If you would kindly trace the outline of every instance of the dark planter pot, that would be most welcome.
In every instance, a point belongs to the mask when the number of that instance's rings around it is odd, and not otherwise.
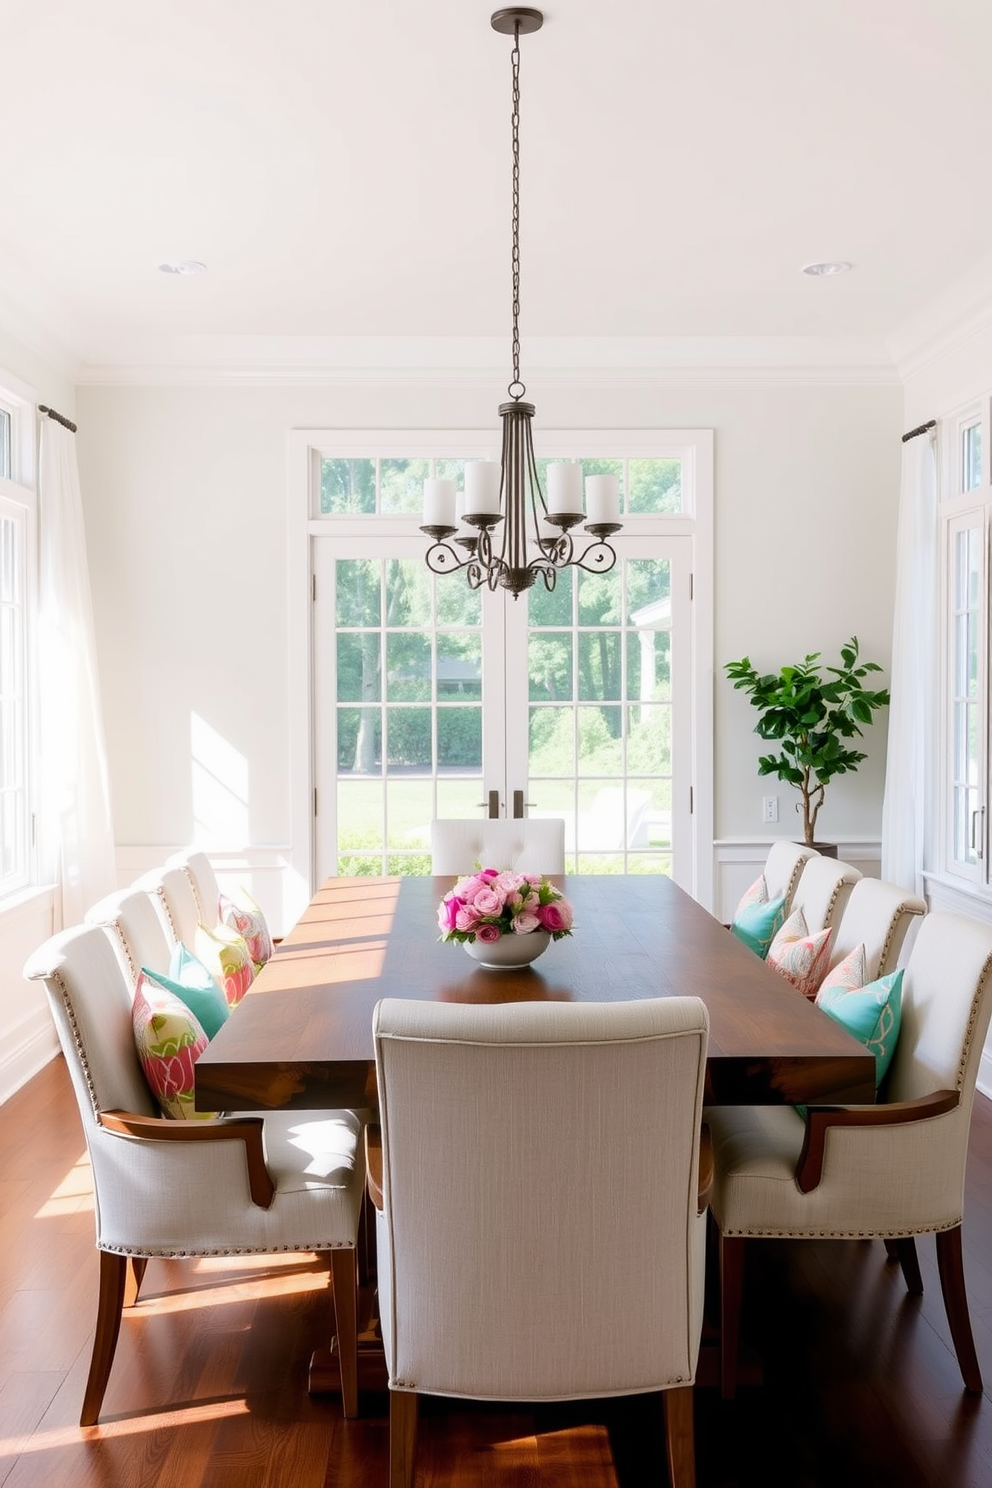
[[[815,842],[811,845],[816,852],[825,857],[836,859],[838,858],[838,848],[837,844],[821,842]]]

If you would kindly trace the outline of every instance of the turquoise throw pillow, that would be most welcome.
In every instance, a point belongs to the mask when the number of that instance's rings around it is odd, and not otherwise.
[[[785,921],[785,899],[783,895],[773,900],[748,905],[738,909],[731,925],[731,932],[759,956],[765,960],[772,941]]]
[[[816,997],[816,1005],[845,1028],[874,1054],[876,1062],[876,1087],[880,1085],[889,1067],[899,1035],[901,1023],[901,997],[903,972],[901,968],[860,989],[846,990],[841,987],[824,987]]]
[[[168,975],[142,968],[143,975],[150,981],[181,1000],[197,1019],[208,1039],[212,1039],[229,1016],[230,1010],[224,991],[206,967],[181,944],[173,949]]]

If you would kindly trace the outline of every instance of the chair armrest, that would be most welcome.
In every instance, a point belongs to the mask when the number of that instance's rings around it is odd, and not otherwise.
[[[822,1177],[826,1132],[832,1128],[878,1127],[908,1124],[945,1114],[958,1106],[960,1098],[958,1091],[941,1090],[913,1100],[870,1106],[824,1106],[807,1108],[806,1132],[795,1175],[800,1192],[808,1193],[817,1187]]]
[[[110,1132],[144,1141],[202,1142],[207,1141],[239,1141],[244,1144],[250,1194],[253,1204],[266,1209],[271,1206],[275,1188],[266,1166],[262,1139],[263,1121],[257,1117],[239,1117],[216,1120],[188,1121],[150,1117],[126,1111],[116,1110],[98,1113],[98,1123]]]
[[[709,1205],[714,1179],[714,1163],[711,1132],[707,1124],[703,1123],[701,1127],[697,1195],[697,1215],[701,1215]]]
[[[377,1124],[370,1123],[365,1125],[365,1149],[367,1190],[377,1211],[382,1212],[383,1206],[381,1127]]]

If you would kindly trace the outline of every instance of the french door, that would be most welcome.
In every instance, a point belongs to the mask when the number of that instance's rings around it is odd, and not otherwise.
[[[430,873],[430,825],[435,816],[519,815],[564,817],[568,871],[665,873],[692,887],[693,671],[690,537],[627,529],[614,539],[619,561],[608,575],[565,570],[551,594],[541,584],[516,599],[503,592],[471,591],[460,574],[433,576],[425,567],[421,534],[377,536],[370,523],[368,534],[313,536],[313,751],[315,794],[315,868],[318,881],[329,874]]]

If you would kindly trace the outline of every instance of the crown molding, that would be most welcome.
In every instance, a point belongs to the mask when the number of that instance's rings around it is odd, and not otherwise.
[[[501,385],[508,373],[508,350],[505,338],[232,338],[181,338],[158,347],[132,348],[130,356],[87,362],[78,369],[80,385],[270,385],[274,384],[477,386]],[[525,338],[520,357],[531,384],[571,386],[802,385],[898,385],[900,379],[883,342],[874,338],[589,338]]]
[[[992,326],[992,257],[988,257],[929,303],[889,338],[888,347],[892,361],[904,383],[918,376],[932,365],[949,356]]]

